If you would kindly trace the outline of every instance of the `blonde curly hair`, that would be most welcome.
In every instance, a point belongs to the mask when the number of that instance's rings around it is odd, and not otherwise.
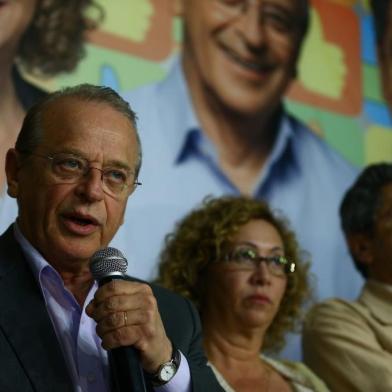
[[[182,220],[176,227],[175,231],[166,237],[166,245],[161,254],[157,283],[182,295],[192,301],[198,309],[203,320],[204,289],[208,266],[222,259],[230,247],[231,238],[237,233],[242,226],[254,219],[262,219],[274,226],[280,235],[284,244],[285,256],[296,265],[295,273],[288,274],[286,290],[278,311],[265,336],[262,350],[268,352],[277,352],[285,345],[285,336],[287,332],[296,330],[302,317],[303,304],[310,298],[311,292],[308,273],[310,263],[304,260],[304,253],[300,251],[295,235],[284,218],[271,210],[265,202],[244,197],[206,198],[200,208],[193,211]]]

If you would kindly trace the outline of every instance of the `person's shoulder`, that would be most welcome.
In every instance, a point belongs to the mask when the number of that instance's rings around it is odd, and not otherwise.
[[[197,311],[191,301],[182,296],[156,284],[150,282],[150,285],[157,300],[158,306],[161,312],[163,318],[170,320],[174,318],[174,319],[178,321],[182,319],[184,320],[186,319],[193,324],[198,323],[197,317]]]
[[[25,110],[27,110],[36,103],[45,97],[49,94],[49,92],[27,80],[27,79],[23,78],[15,66],[13,69],[13,81],[17,95]]]
[[[190,300],[178,294],[155,283],[148,282],[134,277],[128,276],[127,279],[141,283],[146,284],[150,286],[155,297],[157,301],[158,307],[163,317],[166,315],[170,317],[174,314],[178,317],[187,317],[191,316],[194,319],[196,311]]]
[[[158,87],[161,82],[162,81],[153,81],[148,83],[147,83],[131,89],[125,91],[121,93],[122,97],[132,103],[131,100],[136,98],[138,99],[152,95],[158,88]]]
[[[167,118],[171,116],[174,109],[171,105],[172,101],[171,97],[167,94],[166,89],[162,89],[161,87],[164,81],[157,81],[159,82],[150,83],[126,92],[122,93],[122,97],[128,102],[131,108],[135,113],[140,137],[141,137],[144,144],[152,135],[153,139],[151,142],[155,144],[158,142],[153,138],[162,133],[160,131],[163,122],[167,121]]]
[[[153,104],[154,104],[154,100],[158,98],[157,89],[158,91],[159,82],[154,82],[148,83],[130,90],[125,91],[120,94],[130,105],[132,109],[137,113],[144,109],[148,108],[151,109]]]
[[[319,392],[325,392],[329,391],[329,390],[323,381],[307,366],[303,362],[284,360],[277,360],[265,357],[263,358],[280,373],[284,376],[289,379],[294,386],[297,387],[295,390]]]
[[[318,303],[314,304],[307,314],[307,318],[312,317],[317,317],[317,315],[327,314],[330,312],[337,312],[344,311],[353,307],[354,301],[349,301],[345,299],[339,298],[330,298],[325,300]]]
[[[296,156],[302,163],[302,167],[307,167],[313,170],[315,169],[320,170],[331,179],[339,180],[343,182],[345,187],[347,187],[347,182],[351,183],[355,179],[359,172],[359,168],[351,163],[336,150],[323,138],[311,130],[309,126],[293,115],[286,113],[293,135],[293,144]]]
[[[186,89],[185,82],[182,76],[181,66],[178,61],[174,61],[166,70],[162,70],[162,74],[155,80],[140,85],[129,90],[123,91],[121,94],[124,99],[128,101],[133,110],[135,110],[138,118],[144,121],[151,121],[152,113],[159,112],[163,116],[168,110],[171,114],[177,114],[177,106],[182,104],[184,100],[184,95],[186,95]]]
[[[184,305],[185,303],[189,302],[187,299],[180,295],[174,292],[155,283],[149,283],[149,284],[153,291],[155,296],[163,301],[173,304],[177,303],[181,303]]]
[[[339,298],[330,298],[314,305],[309,311],[306,316],[304,324],[304,330],[332,327],[338,323],[344,323],[351,319],[361,319],[366,309],[357,301],[349,301]]]
[[[16,259],[21,257],[22,253],[21,249],[18,243],[15,238],[13,224],[11,224],[0,236],[0,259],[5,260],[12,261],[11,264],[15,262]]]
[[[138,111],[143,110],[143,109],[149,112],[153,109],[155,104],[161,103],[162,100],[171,100],[173,95],[177,95],[178,91],[181,87],[181,83],[176,79],[178,79],[177,75],[178,71],[175,67],[171,67],[165,72],[158,79],[150,81],[128,90],[121,92],[122,97],[129,103],[132,108]]]
[[[290,126],[290,127],[294,134],[295,146],[308,154],[317,154],[318,157],[326,157],[331,160],[332,158],[332,163],[342,164],[348,167],[353,167],[345,158],[331,146],[327,142],[324,138],[311,129],[308,125],[298,118],[291,114],[286,113]]]

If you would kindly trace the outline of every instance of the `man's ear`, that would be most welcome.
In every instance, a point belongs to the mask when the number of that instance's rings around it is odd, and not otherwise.
[[[369,265],[373,263],[372,241],[370,237],[369,239],[369,235],[359,233],[357,234],[349,234],[347,237],[347,241],[351,252],[355,259],[362,263],[362,264]]]
[[[172,11],[174,15],[175,16],[182,17],[184,12],[185,4],[184,6],[184,1],[187,1],[185,0],[171,0],[172,6]]]
[[[10,197],[17,198],[18,194],[18,174],[20,165],[19,162],[18,155],[17,151],[13,148],[8,150],[6,156],[5,167],[7,182],[8,187],[7,192]]]

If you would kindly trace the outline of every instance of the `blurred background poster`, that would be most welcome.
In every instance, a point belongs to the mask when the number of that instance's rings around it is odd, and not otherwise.
[[[358,166],[374,162],[392,159],[392,127],[390,117],[381,95],[373,28],[367,0],[312,0],[311,25],[302,53],[297,80],[292,87],[286,101],[290,111],[303,120],[318,134],[352,163]],[[164,77],[175,53],[181,49],[181,21],[173,17],[171,0],[99,0],[106,13],[106,18],[100,29],[89,36],[86,56],[74,74],[61,76],[43,83],[50,89],[85,82],[107,85],[121,92]]]

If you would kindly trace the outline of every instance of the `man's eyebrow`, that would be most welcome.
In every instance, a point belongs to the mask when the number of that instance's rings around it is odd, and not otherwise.
[[[111,160],[106,162],[105,161],[105,166],[108,166],[122,168],[127,170],[132,171],[131,167],[127,164],[121,161],[115,160]]]
[[[89,160],[86,155],[86,153],[76,148],[72,148],[68,147],[58,151],[53,152],[56,154],[61,153],[69,154],[73,155],[77,157],[80,157],[89,161]],[[126,169],[126,170],[131,171],[132,171],[131,167],[127,164],[125,162],[114,159],[107,161],[104,162],[104,166],[109,166]]]
[[[68,154],[80,157],[86,159],[87,159],[84,152],[75,148],[65,147],[67,148],[62,148],[54,151],[51,153],[56,154]]]

